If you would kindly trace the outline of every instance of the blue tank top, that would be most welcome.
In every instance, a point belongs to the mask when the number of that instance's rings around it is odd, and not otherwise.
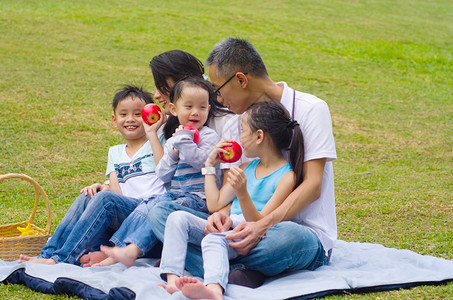
[[[288,172],[292,170],[292,169],[289,163],[281,167],[270,174],[264,177],[257,179],[255,173],[256,175],[256,168],[260,161],[260,159],[255,159],[243,170],[247,178],[247,190],[256,208],[260,212],[275,192],[276,187],[281,178]],[[240,206],[239,201],[236,197],[233,201],[231,208],[231,214],[242,214]]]

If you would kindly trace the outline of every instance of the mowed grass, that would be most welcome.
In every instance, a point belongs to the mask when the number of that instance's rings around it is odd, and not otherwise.
[[[421,254],[453,259],[453,143],[453,82],[452,54],[453,50],[453,4],[449,1],[237,1],[6,1],[0,7],[0,174],[13,172],[28,174],[42,185],[52,202],[54,230],[82,187],[104,179],[108,147],[123,141],[111,124],[110,102],[116,89],[125,83],[137,83],[154,90],[148,63],[156,54],[173,49],[185,50],[204,60],[216,42],[231,36],[245,38],[252,42],[260,52],[273,79],[285,81],[299,90],[314,94],[327,101],[331,111],[338,158],[334,165],[336,189],[336,202],[339,239],[348,241],[378,243],[390,247],[409,249]],[[0,225],[25,220],[31,212],[33,195],[31,187],[16,180],[0,182]],[[349,299],[378,299],[449,298],[453,293],[453,284],[426,286],[400,291],[344,296]],[[23,286],[1,285],[0,297],[7,299],[64,299],[68,296],[51,296],[33,292]],[[37,223],[44,228],[46,214],[41,204]]]

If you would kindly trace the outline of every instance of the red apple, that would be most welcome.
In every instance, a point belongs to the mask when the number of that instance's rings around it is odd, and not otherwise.
[[[182,129],[187,130],[194,131],[194,143],[197,144],[199,143],[200,137],[199,131],[197,130],[198,129],[192,126],[188,126],[187,124],[187,126],[183,126]]]
[[[233,141],[231,142],[232,146],[221,147],[229,153],[226,154],[220,151],[220,157],[224,162],[231,163],[235,162],[241,158],[242,154],[242,148],[237,142]]]
[[[160,114],[158,113],[162,111],[161,110],[158,105],[150,103],[151,104],[146,104],[143,108],[141,112],[142,119],[149,125],[151,125],[155,123],[160,119]]]

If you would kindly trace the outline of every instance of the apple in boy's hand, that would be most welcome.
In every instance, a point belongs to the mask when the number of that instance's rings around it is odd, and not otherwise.
[[[158,105],[150,103],[144,106],[141,112],[142,119],[149,125],[151,125],[155,123],[160,120],[160,114],[158,113],[162,111],[161,110]]]
[[[186,125],[188,126],[183,126],[182,129],[187,130],[194,131],[194,143],[197,144],[198,144],[200,139],[200,135],[198,129],[192,126],[190,126]]]
[[[232,163],[235,162],[241,158],[242,154],[242,149],[240,145],[236,142],[232,141],[230,146],[226,146],[221,148],[229,153],[226,154],[222,152],[220,152],[220,156],[221,160],[228,163]]]

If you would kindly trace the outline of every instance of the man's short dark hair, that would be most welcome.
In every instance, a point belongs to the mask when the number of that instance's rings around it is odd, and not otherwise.
[[[258,52],[251,43],[245,40],[237,38],[228,38],[216,44],[214,48],[211,52],[206,62],[207,66],[215,65],[217,74],[216,75],[224,77],[228,77],[237,72],[246,72],[251,75],[257,77],[262,77],[268,75],[266,68],[262,59]]]

